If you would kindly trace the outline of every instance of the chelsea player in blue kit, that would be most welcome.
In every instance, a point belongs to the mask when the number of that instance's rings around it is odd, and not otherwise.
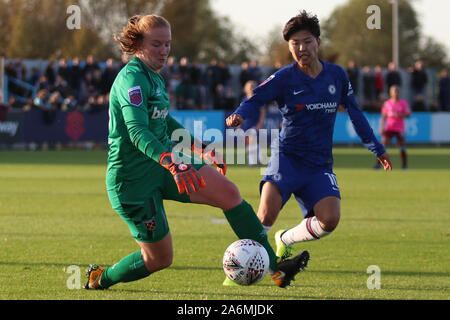
[[[328,235],[337,227],[340,217],[340,193],[336,177],[332,169],[333,162],[332,151],[334,125],[338,108],[341,104],[348,114],[357,133],[368,150],[374,153],[378,160],[386,170],[392,170],[390,158],[383,145],[378,142],[367,120],[357,104],[346,72],[339,66],[320,60],[318,54],[320,43],[320,28],[318,18],[303,11],[287,22],[283,31],[283,38],[288,42],[294,63],[277,71],[255,89],[253,97],[241,104],[234,113],[226,119],[227,125],[233,127],[238,125],[258,109],[262,105],[274,100],[277,102],[283,118],[283,123],[278,143],[272,154],[266,173],[260,184],[261,197],[258,212],[258,216],[266,230],[270,230],[283,206],[293,194],[301,207],[304,218],[300,224],[289,230],[279,230],[275,235],[278,257],[287,258],[291,255],[291,248],[294,243],[319,239]]]

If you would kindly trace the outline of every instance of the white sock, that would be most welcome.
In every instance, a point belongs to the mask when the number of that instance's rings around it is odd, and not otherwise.
[[[266,232],[267,233],[271,230],[272,226],[270,226],[262,225],[264,229]]]
[[[294,243],[308,241],[317,240],[326,236],[331,233],[322,229],[319,222],[315,216],[310,218],[304,219],[300,224],[295,227],[284,232],[281,238],[283,242],[287,245],[293,245]]]
[[[254,165],[258,163],[258,155],[257,150],[258,152],[258,145],[255,143],[251,143],[253,144],[249,144],[248,149],[248,164],[250,165]]]

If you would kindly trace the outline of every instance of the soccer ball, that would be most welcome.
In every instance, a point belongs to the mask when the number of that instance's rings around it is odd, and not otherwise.
[[[259,243],[250,239],[242,239],[232,243],[226,250],[223,257],[223,268],[226,276],[237,284],[246,286],[251,285],[263,279],[268,272],[269,268],[269,257],[265,248]]]

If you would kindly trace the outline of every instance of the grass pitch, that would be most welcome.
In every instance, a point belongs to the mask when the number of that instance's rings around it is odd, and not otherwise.
[[[401,170],[397,149],[390,149],[395,171],[388,173],[371,169],[375,160],[366,149],[358,148],[335,148],[335,169],[342,194],[341,221],[335,232],[325,239],[295,245],[294,254],[308,248],[312,258],[307,270],[297,276],[294,286],[286,290],[277,288],[268,277],[256,285],[249,287],[223,287],[224,274],[221,265],[222,255],[226,247],[236,239],[220,210],[204,206],[181,204],[167,201],[165,205],[173,237],[175,256],[173,266],[138,282],[119,284],[105,291],[88,291],[77,288],[85,282],[84,272],[90,262],[109,266],[128,254],[138,249],[125,224],[110,207],[104,186],[106,162],[106,151],[14,152],[0,151],[0,299],[34,300],[73,299],[248,300],[357,299],[431,299],[448,300],[450,296],[450,148],[409,148],[409,170]],[[245,199],[257,209],[259,199],[259,169],[240,166],[229,166],[227,176],[236,183]],[[279,229],[290,227],[300,223],[301,215],[295,200],[291,199],[284,208],[269,235],[272,245],[274,233]],[[374,281],[371,267],[379,271],[379,282]],[[369,289],[368,284],[379,284],[379,289]]]

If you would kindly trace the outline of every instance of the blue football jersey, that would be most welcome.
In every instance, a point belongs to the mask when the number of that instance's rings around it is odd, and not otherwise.
[[[243,119],[250,118],[252,114],[257,113],[260,106],[276,100],[282,115],[283,123],[279,138],[279,151],[288,154],[292,154],[308,165],[316,167],[332,166],[333,161],[332,152],[334,125],[338,108],[341,104],[347,112],[357,133],[361,139],[363,144],[378,157],[385,152],[384,146],[378,142],[366,118],[360,109],[356,101],[347,75],[343,68],[334,64],[321,61],[323,69],[316,78],[311,78],[298,68],[298,64],[294,63],[279,70],[255,88],[253,97],[241,103],[234,113],[241,115]]]

